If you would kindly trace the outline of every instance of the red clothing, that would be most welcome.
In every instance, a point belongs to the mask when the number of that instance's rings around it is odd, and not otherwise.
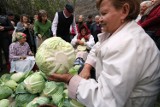
[[[86,40],[84,41],[88,41],[90,36],[88,35],[82,36],[84,35],[79,34],[77,38],[77,39],[81,40],[83,38]]]
[[[143,21],[142,19],[137,23],[143,28],[144,28],[145,31],[157,31],[155,33],[156,35],[154,36],[160,36],[160,4],[158,5],[154,8],[153,8],[149,14],[148,13],[148,17],[147,15]]]
[[[89,35],[90,31],[86,24],[82,22],[83,23],[80,23],[76,24],[77,29],[78,33],[80,33],[80,29],[82,26],[86,26],[84,27],[88,30],[87,31]]]

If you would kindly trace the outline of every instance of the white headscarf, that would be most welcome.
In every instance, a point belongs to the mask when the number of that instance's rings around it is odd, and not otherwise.
[[[145,12],[144,15],[148,15],[154,7],[155,7],[160,4],[160,0],[153,0],[151,6],[149,7],[148,8]]]

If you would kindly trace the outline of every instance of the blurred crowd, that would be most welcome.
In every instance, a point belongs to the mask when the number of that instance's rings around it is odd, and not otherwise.
[[[101,16],[99,15],[89,15],[85,17],[81,14],[76,17],[74,15],[74,8],[71,4],[66,4],[63,11],[57,12],[56,11],[53,21],[49,20],[47,11],[45,10],[39,10],[38,14],[36,14],[32,17],[31,17],[26,14],[22,14],[19,18],[19,20],[15,19],[15,17],[14,13],[10,12],[6,13],[8,14],[2,13],[0,16],[0,70],[1,72],[4,68],[4,62],[8,69],[9,71],[11,67],[11,61],[16,59],[12,58],[15,57],[21,59],[26,58],[25,56],[31,55],[35,55],[38,48],[44,40],[51,37],[58,36],[65,40],[66,41],[72,44],[75,49],[77,53],[77,57],[81,57],[85,60],[88,54],[88,53],[95,44],[99,41],[98,38],[98,34],[102,33],[103,31],[102,27],[101,26]],[[160,2],[157,0],[149,0],[141,2],[140,7],[140,12],[136,20],[135,20],[145,31],[155,42],[158,48],[160,49],[160,14]],[[26,49],[26,47],[25,46],[24,48],[24,42],[25,44],[26,42],[29,49],[27,52],[22,51]],[[26,36],[25,37],[22,33],[22,38],[19,38],[18,33],[20,34],[20,32],[25,34]],[[26,39],[24,41],[20,40],[24,38],[23,37]],[[17,43],[22,43],[19,45],[15,44]],[[4,53],[4,58],[2,57],[3,55]],[[20,48],[20,46],[23,46],[23,47]]]

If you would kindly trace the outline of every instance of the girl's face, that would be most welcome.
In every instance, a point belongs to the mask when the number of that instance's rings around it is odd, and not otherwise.
[[[86,35],[86,29],[84,27],[81,31],[81,35],[84,36]]]
[[[23,17],[23,21],[24,23],[28,23],[28,17],[24,16]]]

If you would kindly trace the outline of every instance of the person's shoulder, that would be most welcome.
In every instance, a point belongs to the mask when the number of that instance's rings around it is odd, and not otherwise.
[[[28,46],[30,45],[26,42],[25,41],[24,45]]]
[[[38,24],[40,22],[37,20],[35,20],[34,24]]]
[[[96,22],[92,22],[94,23],[91,23],[91,27],[92,26],[96,25]]]
[[[90,37],[94,37],[93,36],[91,33],[87,35]]]
[[[20,21],[16,24],[18,25],[22,25],[22,23]]]
[[[14,47],[18,45],[18,43],[16,42],[12,42],[10,45],[10,47]]]
[[[64,12],[62,11],[59,11],[55,13],[59,14],[62,14]]]

